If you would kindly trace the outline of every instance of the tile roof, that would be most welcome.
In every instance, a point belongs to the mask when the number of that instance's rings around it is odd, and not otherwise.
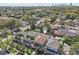
[[[35,38],[35,42],[42,45],[46,43],[47,39],[47,36],[45,35],[39,35]]]

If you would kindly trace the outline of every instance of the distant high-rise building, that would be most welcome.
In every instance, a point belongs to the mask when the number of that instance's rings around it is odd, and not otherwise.
[[[72,3],[70,3],[70,6],[72,6]]]

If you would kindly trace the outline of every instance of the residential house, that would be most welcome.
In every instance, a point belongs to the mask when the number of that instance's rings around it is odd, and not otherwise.
[[[59,29],[54,31],[54,35],[59,36],[74,36],[79,35],[79,32],[76,31],[71,29]]]
[[[56,30],[61,28],[62,26],[63,25],[59,25],[57,22],[57,24],[53,24],[49,27],[51,27],[51,29]]]
[[[31,29],[31,27],[28,22],[22,22],[22,24],[20,28],[20,30],[24,31],[27,30]]]
[[[37,44],[45,46],[45,45],[47,41],[47,36],[45,35],[38,35],[35,39],[35,43],[37,43]]]
[[[44,25],[44,20],[46,19],[41,19],[37,21],[35,25],[36,27],[40,27]]]
[[[46,44],[46,49],[49,53],[54,54],[58,54],[59,44],[58,40],[57,40],[54,38],[50,39],[49,38]]]
[[[0,36],[3,36],[1,37],[6,38],[7,37],[7,33],[5,32],[0,32]]]

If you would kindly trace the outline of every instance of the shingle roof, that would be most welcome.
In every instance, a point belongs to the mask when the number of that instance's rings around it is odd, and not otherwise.
[[[53,33],[61,36],[65,35],[68,36],[72,36],[79,35],[79,32],[75,32],[63,29],[59,30],[61,31],[56,31]],[[71,29],[70,28],[70,30],[71,30]]]

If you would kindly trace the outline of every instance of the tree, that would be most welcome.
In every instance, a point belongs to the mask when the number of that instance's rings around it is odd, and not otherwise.
[[[35,30],[35,26],[34,22],[30,22],[31,30]]]
[[[5,28],[3,27],[7,27],[10,21],[9,18],[5,17],[4,18],[3,17],[1,21],[0,19],[0,27]]]
[[[16,20],[15,24],[16,28],[20,27],[21,25],[21,21],[19,20],[20,21]]]
[[[5,28],[5,27],[11,29],[17,28],[21,25],[21,21],[16,20],[18,19],[12,18],[5,17],[1,19],[3,20],[0,21],[0,27]]]
[[[67,19],[71,19],[72,20],[76,19],[77,15],[78,14],[71,13],[69,14],[67,14],[66,17]]]
[[[72,45],[69,52],[71,53],[69,54],[75,54],[79,55],[79,42],[77,42],[73,44]]]
[[[52,15],[51,17],[50,15],[51,23],[52,23],[56,20],[57,16],[58,15]]]
[[[76,36],[71,37],[65,36],[64,38],[64,42],[71,46],[73,44],[76,42],[79,42],[79,36],[78,35]]]
[[[21,19],[21,20],[26,21],[30,21],[31,17],[30,15],[24,15],[26,16],[22,16]]]
[[[60,44],[58,51],[59,49],[59,54],[64,54],[63,50],[64,42],[65,44],[64,39],[64,38],[60,39],[59,40],[59,46]]]

